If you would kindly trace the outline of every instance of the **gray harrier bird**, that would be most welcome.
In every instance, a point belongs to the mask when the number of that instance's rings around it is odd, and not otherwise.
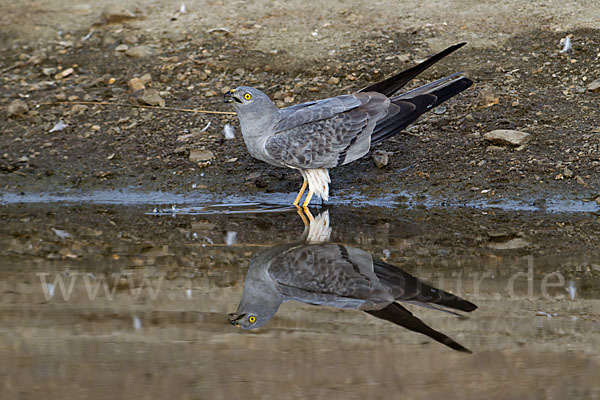
[[[252,258],[245,282],[243,295],[236,312],[229,314],[229,322],[244,329],[252,329],[264,326],[275,314],[284,301],[294,300],[310,304],[347,309],[361,310],[371,315],[427,336],[455,350],[470,353],[468,349],[442,333],[431,328],[401,305],[397,300],[460,315],[448,310],[452,309],[468,312],[475,310],[476,305],[459,297],[431,286],[395,266],[373,259],[370,254],[360,249],[344,245],[327,243],[330,231],[327,211],[315,218],[305,230],[304,239],[299,242],[275,246],[259,253]]]
[[[367,154],[371,146],[381,142],[397,134],[421,115],[470,87],[473,82],[460,73],[456,73],[397,96],[392,96],[413,78],[440,60],[466,44],[462,43],[450,47],[425,61],[396,75],[367,87],[355,93],[300,104],[280,109],[274,104],[266,94],[255,88],[243,86],[233,89],[225,94],[225,102],[232,103],[239,119],[243,137],[249,152],[253,157],[279,167],[286,167],[299,170],[305,180],[293,204],[297,206],[307,186],[309,191],[302,206],[307,207],[314,193],[324,200],[328,200],[330,179],[328,169],[354,161]]]

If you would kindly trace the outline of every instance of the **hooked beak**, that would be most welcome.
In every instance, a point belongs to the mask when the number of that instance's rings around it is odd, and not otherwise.
[[[224,103],[231,103],[235,102],[242,103],[242,101],[238,98],[235,95],[236,91],[235,89],[231,89],[231,90],[225,93],[224,98]]]
[[[245,314],[238,315],[235,313],[231,313],[229,314],[228,315],[228,319],[230,324],[235,326],[239,326],[239,321],[244,318]]]

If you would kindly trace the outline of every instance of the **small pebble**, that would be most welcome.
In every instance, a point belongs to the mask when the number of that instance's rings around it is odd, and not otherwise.
[[[212,151],[208,150],[191,150],[190,153],[189,160],[193,162],[201,162],[210,160],[214,158],[214,154]]]
[[[600,77],[592,82],[587,86],[587,90],[593,92],[599,92],[600,90]]]
[[[523,144],[529,140],[531,135],[528,133],[515,130],[499,129],[488,132],[482,137],[488,141],[495,144],[506,145],[519,146]]]
[[[24,101],[17,99],[11,102],[7,109],[8,117],[16,117],[21,116],[29,111],[29,109],[28,105]]]
[[[383,168],[383,167],[388,165],[389,161],[389,156],[394,154],[383,150],[377,150],[372,153],[372,158],[377,168]]]
[[[74,69],[72,68],[68,68],[56,74],[55,77],[56,80],[62,79],[70,75],[74,72]]]

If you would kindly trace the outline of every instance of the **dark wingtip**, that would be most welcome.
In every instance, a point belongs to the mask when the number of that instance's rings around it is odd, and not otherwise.
[[[440,340],[440,342],[454,350],[465,353],[470,354],[474,353],[469,349],[463,346],[452,339],[446,336],[444,339]]]
[[[443,292],[444,294],[439,301],[433,301],[433,303],[446,307],[465,312],[471,312],[479,308],[475,304],[471,302],[449,293]]]
[[[453,347],[451,346],[453,350],[454,350],[467,354],[473,354],[473,352],[469,349],[463,346],[459,345],[458,347]]]
[[[388,321],[412,331],[422,334],[454,350],[466,353],[472,353],[471,351],[444,334],[431,328],[405,308],[398,303],[395,302],[380,310],[365,310],[365,312],[374,316],[375,317]]]
[[[457,50],[466,45],[467,45],[467,42],[460,42],[460,43],[450,46],[442,51],[442,53],[445,52],[451,53]]]
[[[389,97],[396,92],[412,79],[439,61],[467,44],[467,42],[461,42],[445,49],[426,60],[408,69],[390,77],[382,81],[378,82],[360,90],[359,92],[363,92],[374,91],[385,95]]]
[[[467,85],[467,88],[473,85],[474,81],[466,77],[464,77],[465,84]]]

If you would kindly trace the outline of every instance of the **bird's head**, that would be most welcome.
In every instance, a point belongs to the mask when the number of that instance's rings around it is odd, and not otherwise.
[[[266,94],[255,88],[244,86],[240,86],[225,93],[224,101],[233,105],[239,119],[244,139],[253,136],[263,136],[279,119],[279,110]]]
[[[272,102],[266,94],[255,88],[244,86],[240,86],[225,93],[224,98],[224,102],[231,103],[238,112],[242,110],[261,110],[265,107],[263,106],[272,104]]]

